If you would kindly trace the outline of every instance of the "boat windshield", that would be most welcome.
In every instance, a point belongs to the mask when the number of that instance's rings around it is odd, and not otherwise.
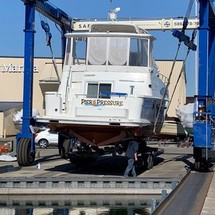
[[[135,66],[146,67],[150,65],[151,57],[151,50],[152,44],[150,43],[150,39],[137,38],[115,37],[90,37],[88,38],[73,38],[73,43],[67,41],[67,45],[65,63],[69,65],[69,62],[73,64],[99,65],[128,66]],[[72,52],[72,62],[68,59],[71,57]],[[71,40],[72,38],[67,39]]]
[[[147,67],[148,65],[148,40],[144,39],[141,39],[131,38],[130,43],[130,49],[129,62],[129,66],[142,66]]]
[[[129,40],[128,38],[110,37],[112,38],[102,37],[96,37],[92,38],[89,38],[88,55],[88,63],[91,65],[107,65],[105,64],[112,65],[118,65],[122,66],[127,64]]]

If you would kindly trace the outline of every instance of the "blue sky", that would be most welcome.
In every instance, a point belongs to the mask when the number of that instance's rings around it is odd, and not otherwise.
[[[118,7],[122,8],[118,14],[118,17],[126,18],[130,17],[141,18],[155,18],[178,17],[185,16],[189,4],[189,0],[152,0],[154,1],[146,0],[112,0],[112,4],[109,0],[49,0],[49,2],[64,11],[73,18],[106,18],[109,10]],[[24,3],[20,0],[1,0],[0,12],[2,19],[0,23],[1,34],[0,35],[1,42],[0,51],[0,56],[24,56],[24,38],[25,10]],[[154,45],[154,53],[155,59],[174,59],[178,42],[177,39],[172,36],[172,32],[168,31],[169,32],[149,32],[157,38]],[[46,45],[45,34],[40,25],[41,17],[36,11],[36,23],[35,27],[36,31],[35,38],[35,56],[45,57],[49,57],[51,56],[49,48]],[[194,54],[192,53],[189,57],[186,67],[187,69],[187,79],[188,83],[187,88],[187,95],[191,97],[194,93],[194,86],[193,82],[194,72]],[[49,20],[46,20],[50,26],[51,32],[53,36],[52,43],[54,54],[57,57],[61,56],[61,47],[60,34],[53,23]],[[183,45],[178,59],[183,59],[187,50]],[[193,9],[191,15],[195,14]],[[189,35],[193,32],[187,32]]]

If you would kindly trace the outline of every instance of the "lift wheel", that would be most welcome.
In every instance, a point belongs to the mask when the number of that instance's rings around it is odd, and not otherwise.
[[[18,143],[17,156],[17,161],[20,167],[21,166],[28,166],[32,165],[35,159],[35,153],[32,153],[31,150],[31,140],[28,138],[21,138]]]

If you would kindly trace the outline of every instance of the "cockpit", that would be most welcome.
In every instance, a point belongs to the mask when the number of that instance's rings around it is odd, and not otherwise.
[[[146,37],[137,36],[137,34],[113,33],[97,33],[77,34],[73,33],[75,34],[70,34],[67,38],[67,42],[65,58],[65,64],[68,65],[84,64],[87,65],[94,65],[123,66],[151,67],[153,64],[152,54],[153,42],[152,38],[145,36]]]

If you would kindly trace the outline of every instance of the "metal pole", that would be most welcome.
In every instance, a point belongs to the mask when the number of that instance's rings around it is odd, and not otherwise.
[[[33,82],[34,52],[34,44],[35,22],[35,10],[34,3],[30,2],[32,3],[25,3],[25,38],[24,59],[24,76],[23,97],[23,110],[22,127],[22,131],[17,136],[17,142],[18,142],[20,138],[24,137],[25,138],[29,138],[31,139],[31,143],[34,143],[33,135],[30,128],[31,128],[32,120],[32,106],[33,86]],[[35,148],[34,144],[31,144],[31,150],[35,150]]]
[[[195,53],[195,68],[194,66],[195,74],[195,95],[198,95],[198,54],[199,50],[197,48],[197,51]],[[198,17],[198,4],[196,0],[195,3],[195,16]],[[198,44],[198,33],[196,39],[195,37],[195,42],[193,43]]]

